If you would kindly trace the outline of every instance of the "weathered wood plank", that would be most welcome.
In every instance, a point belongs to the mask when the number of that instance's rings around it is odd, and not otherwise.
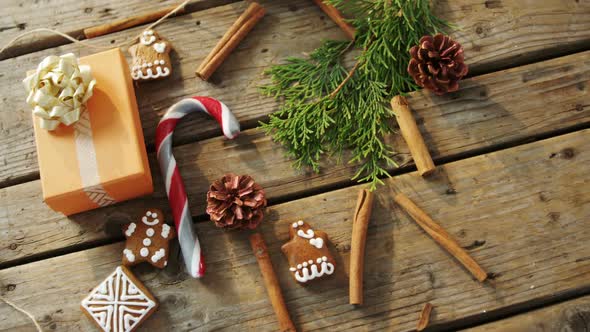
[[[196,68],[246,6],[244,2],[219,7],[173,18],[158,28],[159,33],[170,40],[176,51],[172,56],[174,74],[165,80],[143,83],[135,88],[146,141],[153,144],[156,125],[163,114],[172,103],[182,98],[193,95],[204,95],[215,96],[229,105],[244,125],[252,127],[257,121],[276,109],[277,104],[271,99],[261,97],[257,90],[263,71],[271,62],[279,61],[287,56],[297,56],[320,45],[323,39],[344,37],[342,32],[330,20],[323,17],[321,12],[312,2],[305,0],[291,1],[268,1],[263,4],[267,7],[267,15],[238,47],[213,77],[214,83],[208,83],[196,78],[194,72]],[[20,83],[27,69],[35,68],[40,60],[46,55],[73,52],[82,56],[96,52],[96,50],[71,44],[7,60],[0,61],[1,94],[0,113],[0,184],[11,184],[38,172],[29,105],[24,104],[25,92]],[[221,133],[216,124],[205,120],[205,115],[185,118],[176,130],[176,143],[208,136],[214,136]],[[116,44],[134,37],[141,31],[139,27],[89,40],[89,44],[109,47],[111,43]]]
[[[38,28],[48,28],[60,31],[79,39],[84,37],[83,29],[126,18],[143,13],[147,13],[181,3],[176,0],[147,1],[143,0],[119,1],[109,0],[97,1],[96,3],[70,0],[50,1],[38,1],[5,0],[2,4],[3,14],[0,18],[0,39],[5,43],[19,35]],[[0,59],[4,59],[56,46],[71,43],[67,39],[47,33],[43,33],[22,38],[2,53]],[[196,0],[186,5],[186,12],[201,10],[237,1],[238,0]]]
[[[430,322],[440,324],[487,313],[570,289],[588,285],[590,274],[590,231],[587,226],[590,210],[590,174],[586,166],[590,161],[590,129],[443,165],[433,179],[426,181],[416,173],[406,174],[387,181],[388,186],[378,189],[368,235],[365,287],[365,305],[358,310],[349,305],[346,274],[349,255],[352,215],[360,185],[274,206],[269,209],[266,220],[260,228],[268,245],[294,323],[302,330],[413,330],[424,302],[430,302],[436,307]],[[209,267],[204,280],[193,280],[174,266],[160,272],[148,266],[133,269],[162,303],[159,312],[144,324],[146,329],[195,330],[276,330],[276,322],[245,233],[220,231],[211,223],[198,223]],[[90,323],[78,309],[80,299],[120,263],[122,242],[44,260],[0,271],[0,293],[37,316],[45,328],[63,331],[86,330]],[[338,267],[334,279],[303,287],[296,285],[289,274],[288,265],[279,248],[288,238],[288,226],[301,217],[330,235]],[[495,278],[492,283],[483,285],[475,280],[425,234],[392,200],[393,194],[400,189],[444,226]],[[0,331],[29,326],[29,321],[5,305],[0,305]]]
[[[434,1],[436,12],[460,29],[452,35],[464,45],[467,63],[481,63],[481,66],[470,66],[470,75],[511,67],[553,57],[575,51],[588,50],[590,39],[589,23],[590,3],[582,1],[545,0],[531,5],[525,1],[487,0],[462,1]]]
[[[585,296],[580,298],[556,304],[486,324],[463,330],[465,332],[503,331],[508,332],[516,331],[525,332],[579,331],[587,331],[590,327],[590,296]]]
[[[414,107],[428,146],[436,159],[462,154],[546,134],[558,130],[590,122],[588,99],[588,83],[590,79],[590,52],[586,52],[465,80],[463,91],[453,96],[438,98],[422,92],[413,94],[410,100]],[[290,160],[286,159],[281,148],[260,131],[255,129],[246,131],[234,141],[216,138],[177,147],[174,152],[186,184],[193,215],[203,215],[205,194],[210,183],[228,172],[251,175],[264,186],[270,199],[275,202],[330,188],[348,181],[354,169],[350,165],[326,164],[321,174],[312,174],[292,169]],[[157,192],[153,196],[82,214],[68,219],[49,210],[42,202],[39,180],[0,190],[0,243],[6,243],[0,250],[0,265],[16,260],[76,245],[107,240],[120,235],[120,224],[134,219],[141,209],[150,205],[168,210],[157,163],[152,157],[151,165]],[[408,148],[399,136],[391,144],[401,153],[397,159],[401,164],[409,162]],[[35,220],[34,224],[21,221]]]
[[[311,2],[306,0],[288,1],[261,1],[268,9],[268,14],[215,75],[212,84],[202,82],[194,77],[194,70],[225,31],[240,13],[244,3],[225,6],[172,19],[158,28],[162,35],[172,40],[178,52],[175,62],[175,74],[168,80],[141,85],[136,92],[140,106],[146,141],[152,144],[156,123],[166,108],[181,97],[200,94],[218,97],[232,108],[244,125],[251,127],[278,107],[271,99],[261,97],[257,91],[264,69],[288,56],[297,56],[314,49],[326,38],[345,38],[343,33]],[[509,67],[582,49],[587,49],[590,36],[590,3],[584,1],[565,4],[558,0],[545,1],[529,6],[513,1],[448,0],[437,2],[436,13],[461,28],[452,35],[464,45],[471,73],[487,72],[499,67]],[[4,83],[0,88],[2,98],[0,113],[0,185],[19,183],[37,176],[36,156],[28,107],[24,102],[24,93],[19,84],[26,70],[34,67],[46,55],[73,51],[82,55],[96,52],[74,45],[68,45],[0,62],[0,78]],[[188,142],[196,138],[209,137],[220,133],[216,126],[208,123],[202,124],[202,116],[184,120],[177,130],[177,143]],[[108,46],[111,41],[116,43],[136,35],[140,28],[109,35],[92,41],[91,44]]]

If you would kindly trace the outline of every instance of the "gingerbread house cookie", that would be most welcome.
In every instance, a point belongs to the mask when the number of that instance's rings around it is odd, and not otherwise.
[[[170,43],[159,37],[157,33],[153,30],[147,30],[142,33],[138,43],[131,46],[128,51],[132,55],[131,75],[134,80],[150,80],[167,77],[171,74],[172,70],[170,58],[169,54],[171,50]]]
[[[157,300],[137,278],[126,267],[118,266],[116,270],[95,288],[91,292],[81,303],[82,311],[103,331],[133,332],[144,321],[157,310],[158,304]]]
[[[128,266],[132,266],[143,262],[147,262],[160,269],[166,267],[169,253],[169,242],[176,237],[175,229],[164,223],[164,216],[161,210],[155,209],[148,209],[138,223],[131,223],[124,228],[124,233],[127,239],[125,248],[123,251],[123,265]]]
[[[313,230],[310,225],[300,220],[291,224],[289,229],[290,239],[281,249],[289,261],[289,268],[295,280],[300,283],[306,283],[312,280],[331,275],[335,272],[335,262],[327,246],[328,241],[328,237],[325,232],[318,230]]]

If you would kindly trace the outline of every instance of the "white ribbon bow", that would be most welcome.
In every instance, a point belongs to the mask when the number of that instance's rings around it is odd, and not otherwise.
[[[26,102],[33,107],[33,114],[40,118],[40,127],[50,131],[55,130],[60,122],[68,126],[78,121],[82,112],[86,109],[86,102],[92,95],[96,80],[92,77],[90,67],[86,65],[78,65],[77,57],[70,53],[60,56],[48,56],[41,62],[35,72],[23,80],[25,87],[29,93]]]

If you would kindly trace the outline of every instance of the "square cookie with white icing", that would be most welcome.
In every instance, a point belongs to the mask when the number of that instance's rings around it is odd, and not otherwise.
[[[81,303],[82,311],[103,331],[131,332],[136,330],[140,325],[143,322],[157,310],[158,306],[157,300],[137,278],[125,267],[119,265],[116,270],[97,286],[91,292]]]
[[[164,222],[164,214],[158,209],[148,209],[138,222],[133,222],[124,227],[124,233],[127,239],[125,248],[123,251],[123,256],[122,261],[124,266],[132,266],[143,262],[147,262],[156,267],[161,269],[167,266],[169,253],[169,242],[177,236],[174,228]]]

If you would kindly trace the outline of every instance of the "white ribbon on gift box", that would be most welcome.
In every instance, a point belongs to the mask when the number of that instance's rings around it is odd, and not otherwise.
[[[83,112],[79,120],[75,125],[75,139],[77,155],[83,189],[89,199],[101,207],[113,204],[116,202],[106,191],[101,184],[95,150],[90,119],[89,112]]]

